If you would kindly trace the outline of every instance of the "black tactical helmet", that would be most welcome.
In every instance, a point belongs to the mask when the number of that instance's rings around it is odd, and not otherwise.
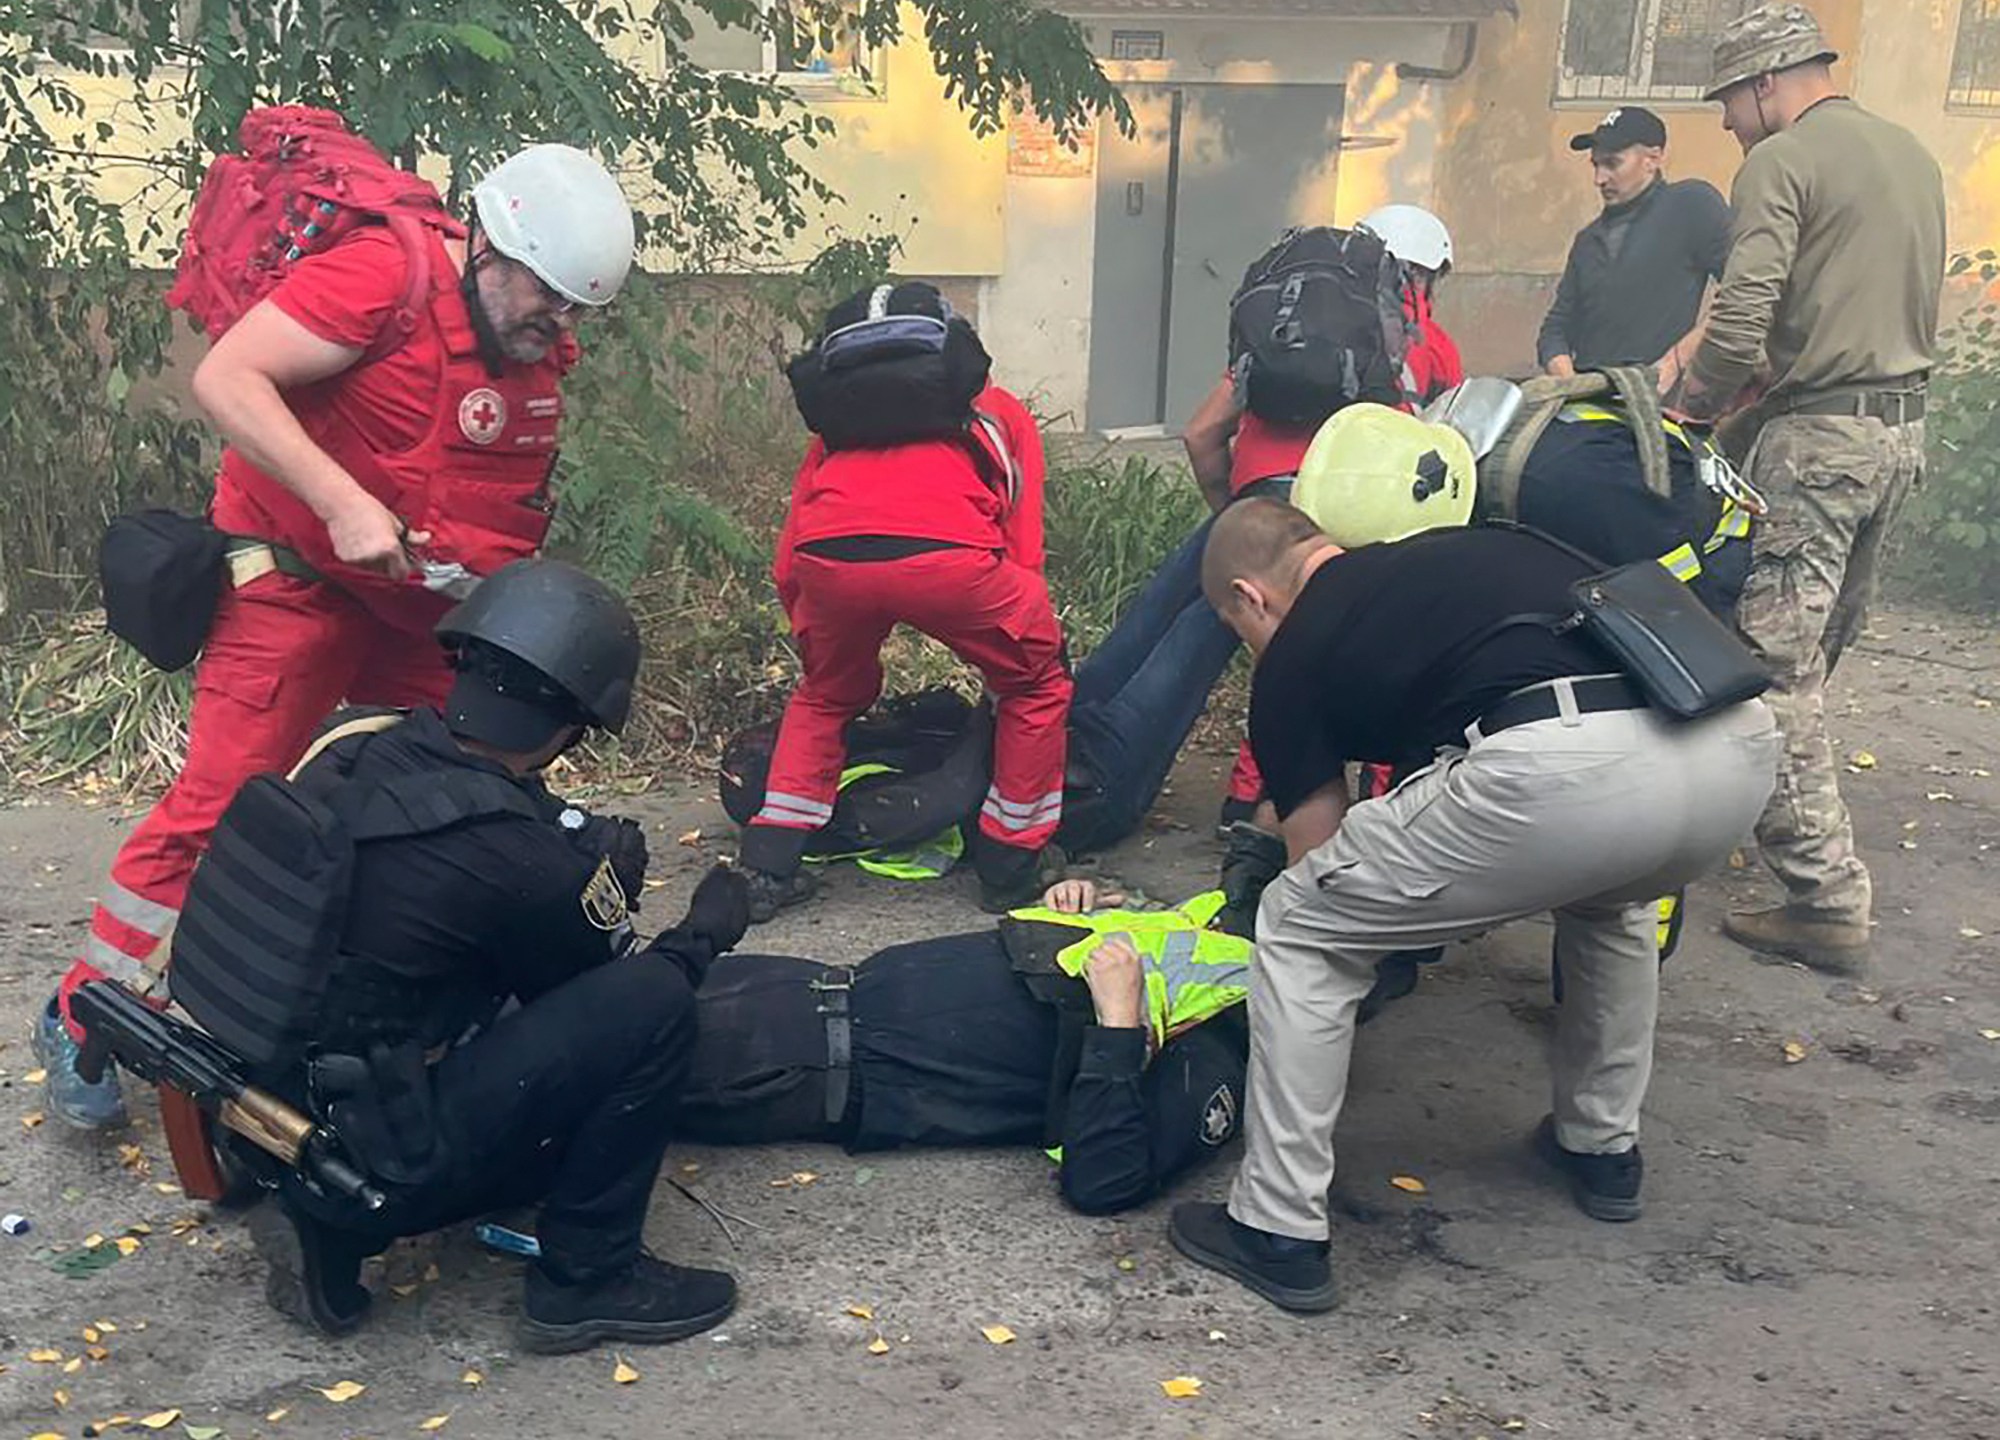
[[[564,562],[535,559],[513,562],[483,581],[437,625],[436,636],[456,657],[460,674],[446,711],[453,733],[509,748],[534,749],[562,724],[581,723],[619,734],[628,718],[642,649],[636,623],[623,600],[599,580]]]

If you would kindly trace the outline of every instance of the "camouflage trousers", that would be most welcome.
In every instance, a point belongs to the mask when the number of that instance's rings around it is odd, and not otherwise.
[[[1847,645],[1860,634],[1873,595],[1881,550],[1911,488],[1922,479],[1925,425],[1920,421],[1891,426],[1871,417],[1781,415],[1764,425],[1749,456],[1748,477],[1771,506],[1756,533],[1753,565],[1738,607],[1738,628],[1774,672],[1774,686],[1765,698],[1777,717],[1785,742],[1776,787],[1756,829],[1764,861],[1786,888],[1792,911],[1815,919],[1867,922],[1871,908],[1871,881],[1855,845],[1851,818],[1839,792],[1838,767],[1826,726],[1825,683]]]

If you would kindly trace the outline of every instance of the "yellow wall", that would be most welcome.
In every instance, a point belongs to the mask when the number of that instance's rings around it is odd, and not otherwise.
[[[897,267],[907,273],[936,276],[995,275],[1004,268],[1003,212],[1006,154],[1004,134],[975,137],[965,111],[944,95],[944,81],[933,71],[923,36],[921,12],[906,4],[902,11],[903,37],[876,66],[882,97],[815,101],[816,108],[835,121],[839,131],[815,150],[800,152],[811,171],[841,195],[840,200],[816,210],[789,257],[802,263],[823,247],[828,227],[852,236],[884,231],[903,235],[905,248]]]

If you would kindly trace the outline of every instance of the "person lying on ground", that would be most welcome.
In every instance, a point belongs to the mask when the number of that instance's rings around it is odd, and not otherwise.
[[[1088,881],[1067,880],[1048,889],[1041,907],[1015,911],[993,928],[890,946],[851,967],[788,956],[736,954],[713,965],[698,996],[699,1041],[677,1109],[677,1133],[687,1139],[725,1145],[815,1141],[867,1152],[907,1146],[1042,1145],[1058,1157],[1062,1196],[1080,1212],[1104,1215],[1140,1204],[1233,1139],[1240,1122],[1247,1040],[1241,1011],[1250,944],[1213,926],[1214,919],[1246,918],[1280,859],[1267,855],[1262,867],[1239,867],[1229,896],[1213,891],[1177,910],[1129,911]]]

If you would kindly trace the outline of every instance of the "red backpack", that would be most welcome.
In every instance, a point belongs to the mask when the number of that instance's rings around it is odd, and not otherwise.
[[[387,224],[407,256],[408,285],[398,309],[365,357],[372,360],[403,343],[414,332],[429,296],[432,256],[425,227],[456,236],[465,233],[430,182],[396,167],[332,111],[302,106],[256,108],[244,116],[237,135],[241,153],[220,154],[209,167],[193,207],[168,305],[186,312],[197,327],[215,340],[278,284],[301,258],[327,251],[364,224]]]

